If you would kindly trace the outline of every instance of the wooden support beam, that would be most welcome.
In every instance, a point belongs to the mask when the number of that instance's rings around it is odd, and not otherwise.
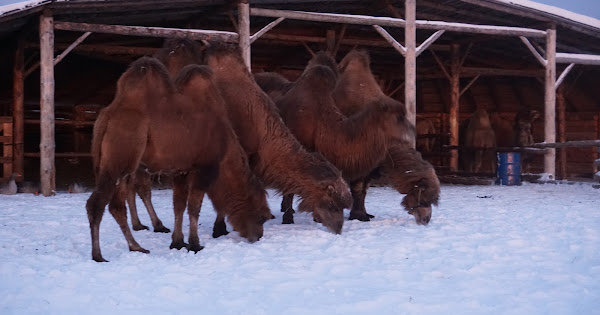
[[[452,80],[451,76],[446,68],[442,62],[434,51],[431,51],[432,55],[433,55],[434,59],[446,77],[450,82]]]
[[[530,51],[533,55],[538,61],[541,65],[545,67],[547,63],[547,61],[536,49],[526,37],[522,36],[520,36],[520,38],[521,40]]]
[[[395,49],[403,56],[406,57],[406,48],[401,44],[393,38],[393,36],[388,33],[385,29],[378,25],[373,25],[373,28]]]
[[[249,5],[248,0],[241,0],[238,4],[238,44],[240,48],[243,60],[249,72],[251,70],[251,54],[250,43],[251,45],[250,36],[250,28]]]
[[[302,44],[312,57],[316,56],[315,55],[315,52],[310,48],[306,42],[302,42]]]
[[[285,19],[286,18],[281,17],[270,23],[254,34],[250,36],[250,43],[252,43],[255,41],[267,32],[272,29]]]
[[[558,121],[558,142],[566,142],[566,117],[565,113],[566,109],[564,94],[564,89],[558,88],[556,93]],[[567,155],[566,148],[560,148],[559,151],[558,175],[560,176],[560,179],[566,179],[568,175],[567,172]]]
[[[76,47],[92,33],[90,32],[85,32],[84,34],[80,36],[77,40],[67,47],[60,55],[55,58],[53,63],[55,67],[62,59],[63,59]],[[26,77],[38,68],[41,62],[37,62],[37,63],[31,66],[25,73],[25,77]]]
[[[274,17],[285,17],[291,19],[310,21],[353,24],[362,25],[374,25],[398,27],[405,27],[406,21],[398,18],[382,17],[378,17],[359,15],[307,12],[297,11],[289,11],[268,9],[256,8],[252,8],[250,13],[255,16]],[[419,20],[415,20],[415,26],[419,29],[440,30],[470,33],[507,36],[545,37],[547,32],[539,30],[517,27],[498,26],[448,22]]]
[[[416,126],[416,95],[417,91],[416,78],[416,59],[417,55],[416,46],[416,27],[415,23],[416,17],[416,0],[405,0],[405,17],[406,21],[405,32],[405,43],[406,47],[405,62],[405,103],[407,120],[414,126]],[[415,149],[416,139],[412,139],[411,146]]]
[[[554,29],[547,30],[546,47],[546,59],[547,61],[545,75],[545,91],[544,136],[544,141],[547,143],[554,143],[556,140],[556,95],[555,91],[556,71],[556,30]],[[556,172],[556,151],[551,148],[544,156],[544,173],[548,174],[549,179],[553,180]]]
[[[420,45],[416,48],[416,57],[417,57],[439,38],[445,31],[444,30],[440,30],[431,35],[431,36]]]
[[[194,40],[210,40],[237,43],[239,35],[233,32],[208,30],[177,29],[173,28],[151,27],[130,26],[118,25],[109,25],[82,23],[65,22],[58,21],[54,23],[54,28],[58,30],[76,31],[100,33],[113,34],[132,36],[140,36],[166,38],[186,38]]]
[[[459,85],[460,75],[460,64],[459,48],[458,44],[451,44],[450,84],[451,88],[450,87],[451,98],[449,116],[450,146],[458,146],[459,142],[459,111],[460,89]],[[453,172],[458,170],[458,150],[452,150],[450,157],[450,167]]]
[[[459,67],[462,68],[467,58],[468,57],[473,46],[473,42],[470,42],[461,59],[459,63]]]
[[[333,56],[333,52],[335,48],[336,42],[336,34],[334,29],[328,29],[326,33],[325,50],[328,53]]]
[[[461,76],[475,76],[479,75],[484,76],[507,76],[530,77],[540,77],[544,75],[544,69],[500,69],[494,68],[472,67],[461,67]]]
[[[556,53],[556,63],[572,63],[586,65],[600,65],[600,55],[583,54],[563,53]]]
[[[576,64],[572,63],[570,65],[565,68],[557,80],[555,84],[555,89],[558,89],[568,74]]]
[[[24,72],[24,43],[22,38],[19,38],[17,44],[14,55],[13,74],[13,155],[13,172],[23,175],[24,173],[24,81],[25,77]]]
[[[471,86],[471,85],[475,83],[475,81],[481,76],[479,75],[478,75],[471,79],[471,81],[460,91],[459,96],[459,97],[463,95]]]
[[[55,160],[54,99],[55,88],[54,73],[54,38],[53,17],[51,11],[47,9],[40,15],[39,31],[40,41],[40,106],[41,110],[40,115],[40,173],[41,193],[45,196],[50,196],[54,195],[56,189],[55,180]]]
[[[400,84],[393,90],[389,93],[388,92],[387,96],[391,96],[390,97],[400,90],[403,86],[404,88],[405,82],[403,82]]]
[[[337,37],[335,48],[332,56],[333,56],[335,60],[335,56],[336,57],[343,39],[344,39],[345,33],[347,26],[345,23],[344,25],[343,25],[338,38]]]

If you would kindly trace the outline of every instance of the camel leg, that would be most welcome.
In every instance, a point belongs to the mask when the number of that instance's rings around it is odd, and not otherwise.
[[[213,227],[213,235],[212,233],[213,238],[218,238],[218,237],[227,235],[229,233],[226,228],[225,217],[225,216],[217,212],[217,216]]]
[[[125,204],[126,202],[128,190],[128,185],[127,181],[133,180],[133,178],[127,178],[120,181],[122,182],[117,186],[117,191],[113,195],[113,197],[109,204],[109,211],[115,219],[119,226],[127,241],[130,251],[136,251],[144,253],[149,253],[149,251],[141,247],[135,240],[128,225],[127,220],[127,209]]]
[[[170,246],[171,249],[180,249],[187,246],[185,245],[182,229],[183,219],[183,214],[185,210],[187,201],[188,193],[188,187],[186,181],[186,176],[182,175],[176,175],[173,180],[173,190],[174,220],[174,230],[172,236],[172,242]]]
[[[283,224],[294,224],[294,212],[295,212],[292,207],[294,194],[287,194],[283,196],[283,197],[281,205],[281,211],[284,212],[282,223]]]
[[[90,225],[90,230],[92,242],[92,259],[98,262],[108,262],[102,256],[99,241],[99,228],[106,206],[112,198],[116,187],[113,181],[109,180],[109,178],[105,176],[100,176],[95,189],[87,201],[86,206],[87,213]]]
[[[127,182],[127,202],[131,216],[131,221],[133,230],[137,231],[142,230],[148,230],[149,228],[145,225],[142,224],[140,220],[138,215],[135,197],[136,191],[135,187],[136,185],[136,181],[139,180],[137,177],[138,176],[130,178]]]
[[[154,232],[169,233],[170,229],[166,228],[158,217],[151,201],[151,195],[152,183],[150,175],[146,172],[142,171],[137,173],[137,177],[135,185],[136,190],[143,202],[151,219],[154,230]]]
[[[362,180],[359,180],[351,183],[351,193],[353,198],[353,202],[352,207],[350,213],[349,220],[357,220],[365,222],[370,220],[373,216],[367,213],[364,204],[367,188],[366,181]]]
[[[283,196],[281,204],[281,212],[285,212],[289,209],[288,208],[292,210],[292,214],[293,213],[295,212],[292,207],[293,205],[293,194],[288,194]]]
[[[190,225],[189,224],[188,250],[196,253],[204,248],[199,242],[198,229],[198,221],[201,208],[205,192],[200,189],[192,189],[188,198],[188,213],[189,217]]]

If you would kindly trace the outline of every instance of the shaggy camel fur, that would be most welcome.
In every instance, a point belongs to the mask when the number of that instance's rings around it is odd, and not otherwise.
[[[491,125],[488,113],[485,109],[479,107],[466,122],[466,128],[463,135],[464,141],[464,147],[469,150],[461,153],[464,168],[467,172],[476,173],[483,171],[491,173],[495,173],[496,163],[496,155],[495,151],[496,143],[496,137]]]
[[[206,64],[213,70],[216,83],[226,103],[230,120],[247,154],[254,173],[262,180],[265,185],[273,187],[283,194],[296,193],[303,198],[299,208],[302,211],[313,211],[314,218],[334,233],[341,234],[344,220],[343,209],[350,207],[351,197],[348,191],[348,186],[341,176],[340,172],[320,154],[307,152],[284,124],[274,104],[256,83],[243,62],[237,46],[225,45],[211,45],[206,52]]]
[[[187,201],[190,220],[189,250],[200,250],[197,233],[197,222],[204,194],[219,175],[219,165],[225,154],[228,143],[225,121],[214,112],[200,109],[184,95],[176,92],[165,67],[156,59],[144,57],[133,62],[117,83],[117,92],[112,103],[102,111],[94,126],[94,135],[92,143],[92,153],[96,178],[96,187],[86,204],[92,240],[92,258],[97,261],[106,261],[101,254],[99,240],[99,228],[105,206],[109,203],[109,210],[119,225],[132,251],[148,252],[135,241],[127,223],[125,201],[128,191],[128,182],[134,180],[136,170],[142,166],[153,172],[161,172],[173,174],[175,225],[171,247],[176,248],[184,243],[180,224]],[[252,224],[253,228],[246,237],[251,240],[262,237],[262,223],[260,218],[253,218],[243,224]],[[233,220],[234,228],[241,221]]]
[[[377,179],[378,183],[392,186],[395,189],[402,194],[406,194],[402,201],[402,205],[407,212],[413,215],[418,225],[427,225],[431,219],[432,211],[432,205],[437,205],[440,193],[440,183],[433,166],[422,158],[420,153],[414,149],[403,146],[394,146],[389,148],[387,157],[378,170],[371,176]],[[364,204],[364,195],[361,203]]]
[[[402,141],[403,134],[395,133],[399,128],[387,128],[395,124],[386,123],[390,120],[396,122],[404,118],[405,110],[401,104],[379,103],[373,106],[365,108],[355,115],[347,117],[342,114],[334,102],[331,94],[335,87],[337,76],[333,69],[337,68],[334,59],[324,52],[319,52],[310,61],[303,74],[277,102],[282,118],[291,131],[296,137],[307,149],[321,153],[342,172],[344,179],[350,183],[368,176],[383,160],[388,146]],[[370,220],[365,212],[357,213],[351,211],[349,219]],[[293,211],[288,207],[284,216],[284,223],[293,223]]]
[[[352,50],[343,58],[339,64],[339,80],[332,95],[336,105],[346,116],[351,116],[367,108],[378,106],[378,104],[391,104],[388,106],[399,106],[402,104],[394,99],[384,94],[374,77],[370,68],[370,59],[366,51],[358,50]],[[407,146],[415,140],[415,127],[403,116],[398,119],[390,119],[386,121],[387,126],[386,129],[391,130],[397,129],[394,133],[403,135],[401,143]],[[368,183],[363,180],[355,180],[351,185],[351,190],[354,200],[351,212],[363,214],[358,218],[373,217],[366,212],[364,203],[360,201],[366,194]]]

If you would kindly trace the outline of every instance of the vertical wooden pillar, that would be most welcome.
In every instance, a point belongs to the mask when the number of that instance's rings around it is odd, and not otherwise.
[[[566,110],[564,94],[564,89],[561,87],[559,87],[556,92],[557,107],[558,117],[558,142],[566,142],[566,117],[565,110]],[[561,179],[566,179],[568,175],[567,172],[567,149],[568,148],[564,147],[559,149],[559,160],[558,173]]]
[[[19,38],[14,57],[13,80],[13,171],[18,173],[24,175],[24,49],[23,40]],[[23,176],[20,177],[22,180]]]
[[[556,142],[556,94],[555,90],[556,74],[556,29],[548,29],[546,39],[546,58],[547,62],[545,74],[545,91],[544,138],[545,143],[552,143]],[[556,171],[556,149],[548,149],[548,150],[544,157],[544,173],[548,174],[549,179],[554,179]]]
[[[460,74],[460,67],[459,44],[451,44],[450,85],[451,103],[450,101],[449,116],[450,146],[458,146],[459,142],[459,108],[460,88],[459,84]],[[451,150],[450,163],[451,171],[456,172],[458,169],[458,158],[459,150]]]
[[[405,19],[406,23],[405,30],[405,45],[406,49],[405,60],[405,102],[407,119],[414,125],[416,125],[416,26],[415,22],[416,18],[416,0],[405,0]],[[415,140],[414,138],[411,144],[414,149],[416,140]]]
[[[326,35],[326,43],[325,41],[326,46],[325,48],[326,52],[333,56],[334,50],[335,52],[336,40],[336,34],[334,29],[328,29]]]
[[[249,4],[249,0],[241,0],[238,4],[238,23],[239,45],[242,53],[242,57],[249,71],[251,71],[251,61],[250,38],[250,25]]]
[[[54,79],[54,43],[53,20],[52,14],[50,10],[46,9],[40,16],[40,29],[39,31],[40,39],[40,108],[41,106],[40,119],[41,136],[40,143],[40,177],[41,191],[44,196],[50,196],[54,194],[55,188],[55,124],[54,101],[55,84]]]

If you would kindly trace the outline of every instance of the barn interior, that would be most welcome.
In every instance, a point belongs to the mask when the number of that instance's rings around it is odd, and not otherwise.
[[[439,175],[461,173],[450,165],[451,150],[458,150],[450,145],[449,115],[451,104],[450,69],[459,62],[459,122],[467,119],[478,108],[483,108],[502,123],[511,124],[518,111],[529,108],[544,113],[544,68],[519,36],[481,34],[447,30],[416,59],[416,120],[429,119],[436,129],[418,137],[432,141],[432,145],[421,154],[435,166]],[[15,112],[15,73],[22,68],[23,82],[23,180],[40,181],[40,54],[39,15],[48,9],[55,21],[94,24],[212,30],[237,32],[238,1],[205,0],[145,1],[77,1],[41,1],[35,5],[0,14],[0,71],[6,75],[0,76],[0,114],[3,123],[12,123]],[[114,95],[117,79],[132,61],[144,55],[151,55],[161,46],[165,38],[92,32],[77,45],[54,66],[55,88],[55,142],[56,190],[65,190],[74,180],[92,186],[93,175],[89,151],[94,120],[99,110],[110,103]],[[397,100],[404,101],[405,58],[370,25],[309,21],[286,18],[251,44],[251,67],[253,72],[276,71],[292,81],[299,76],[314,52],[325,50],[332,52],[338,61],[352,49],[366,49],[371,57],[371,68],[383,91]],[[484,25],[519,27],[543,30],[556,29],[557,39],[556,52],[600,55],[600,28],[547,11],[519,7],[500,1],[464,0],[416,0],[416,19]],[[600,66],[579,64],[572,67],[556,91],[557,121],[557,141],[600,139]],[[397,0],[358,1],[354,0],[302,1],[250,0],[250,8],[256,8],[403,18],[405,2]],[[598,159],[597,147],[561,148],[557,154],[557,179],[589,180],[598,171],[593,162]],[[81,37],[83,32],[54,29],[55,58]],[[14,136],[5,126],[3,142],[4,177],[16,158],[13,152]],[[252,35],[277,18],[253,15],[249,18]],[[532,124],[534,142],[544,142],[543,116]],[[386,31],[400,43],[404,43],[404,27],[385,27]],[[417,28],[417,46],[429,39],[437,30]],[[543,173],[543,156],[537,155],[531,169],[532,173]],[[534,50],[544,51],[545,38],[529,38]],[[559,63],[557,67],[557,77],[568,67],[569,63]]]

